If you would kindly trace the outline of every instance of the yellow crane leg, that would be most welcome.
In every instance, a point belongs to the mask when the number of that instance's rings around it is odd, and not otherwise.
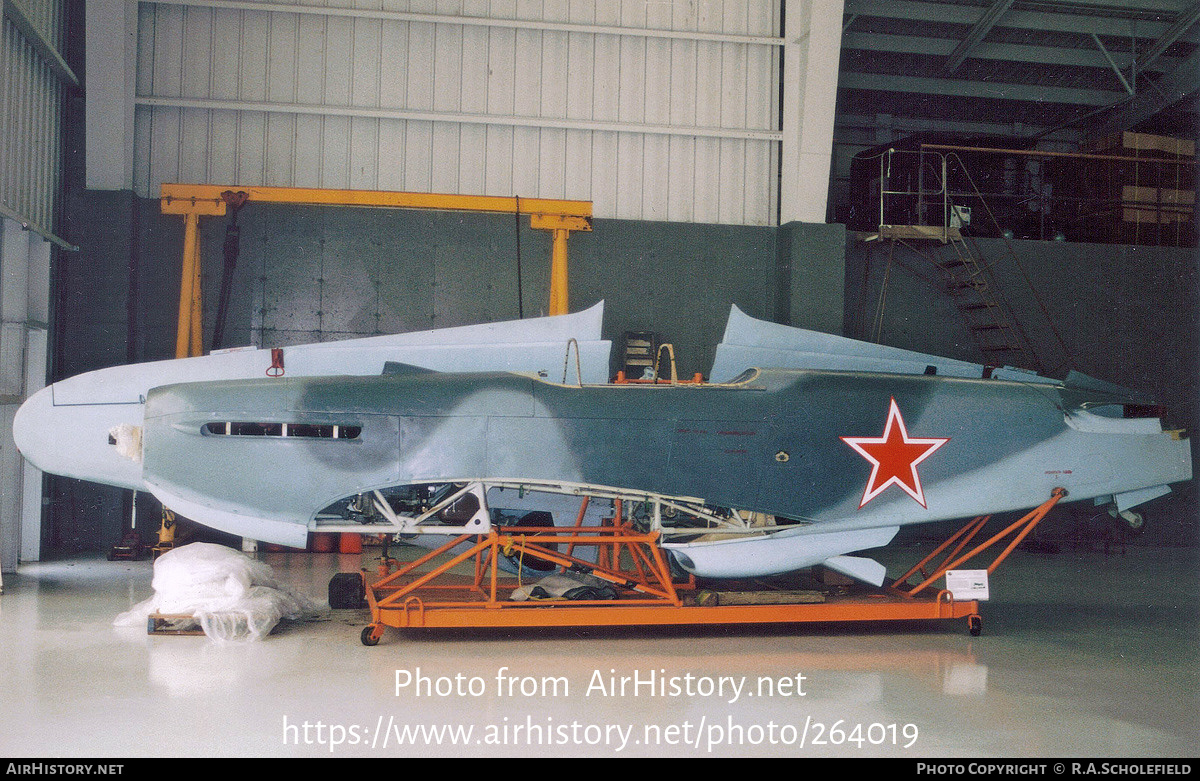
[[[588,231],[592,230],[590,218],[554,215],[534,214],[531,218],[531,228],[550,231],[552,235],[551,275],[548,314],[552,316],[567,314],[569,310],[568,279],[569,279],[567,241],[571,231]]]
[[[192,255],[190,262],[192,276],[191,297],[190,305],[191,309],[190,326],[190,356],[199,356],[203,354],[202,330],[203,326],[201,273],[202,269],[199,235],[199,221],[197,216],[195,230],[196,235],[192,245]]]
[[[190,213],[185,215],[184,242],[175,358],[182,358],[190,356],[192,325],[194,314],[194,293],[198,282],[194,268],[196,261],[199,241],[198,228],[198,214]]]
[[[176,358],[198,356],[203,353],[202,336],[202,307],[201,262],[199,235],[199,215],[195,213],[184,214],[185,226],[179,309],[177,328]]]
[[[567,241],[570,232],[563,229],[554,229],[553,234],[551,269],[551,279],[548,314],[553,315],[567,314],[569,310],[568,291],[568,274]]]
[[[184,240],[176,346],[176,358],[198,356],[203,353],[201,304],[202,300],[199,222],[200,216],[223,216],[226,212],[226,203],[219,199],[215,201],[192,198],[180,198],[162,202],[162,213],[184,216]]]

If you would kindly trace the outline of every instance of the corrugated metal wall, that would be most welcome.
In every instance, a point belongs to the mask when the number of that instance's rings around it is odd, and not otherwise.
[[[62,35],[62,3],[58,0],[24,0],[20,4],[1,0],[5,10],[0,41],[0,194],[3,213],[44,233],[53,233],[56,198],[61,177],[62,84],[43,52],[39,52],[38,44],[60,50]]]
[[[12,421],[22,401],[45,384],[47,366],[51,241],[68,246],[55,232],[62,175],[63,140],[63,97],[66,86],[79,83],[61,56],[65,34],[63,0],[0,0],[4,15],[0,32],[0,570],[11,571],[20,560],[36,560],[40,554],[42,474],[24,463],[11,438]]]
[[[4,12],[0,36],[0,317],[0,570],[13,570],[18,561],[39,558],[42,483],[40,471],[25,466],[11,439],[12,419],[22,400],[44,384],[46,374],[49,288],[50,241],[67,244],[55,235],[62,171],[62,121],[64,84],[77,83],[59,53],[64,39],[62,0],[0,0]]]
[[[134,180],[137,194],[157,198],[160,184],[172,181],[525,196],[592,200],[597,217],[763,225],[776,221],[779,132],[779,0],[452,0],[315,0],[302,5],[238,0],[145,0],[139,5]]]

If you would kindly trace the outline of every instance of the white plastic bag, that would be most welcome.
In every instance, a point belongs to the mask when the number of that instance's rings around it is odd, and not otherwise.
[[[314,620],[321,612],[317,603],[277,581],[270,566],[225,546],[206,543],[193,543],[165,553],[154,562],[153,595],[113,620],[116,626],[145,625],[150,614],[191,615],[199,622],[206,635],[217,640],[259,640],[267,636],[281,620]]]

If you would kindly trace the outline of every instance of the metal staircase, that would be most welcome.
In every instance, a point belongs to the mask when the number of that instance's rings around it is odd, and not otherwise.
[[[988,365],[997,366],[1016,366],[1036,370],[1043,368],[1034,352],[1028,346],[1028,340],[995,289],[991,275],[961,236],[946,242],[954,251],[953,258],[935,259],[934,263],[943,273],[949,294]]]

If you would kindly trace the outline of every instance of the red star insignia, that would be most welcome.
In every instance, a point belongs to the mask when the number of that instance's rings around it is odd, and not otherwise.
[[[890,486],[897,485],[925,508],[926,505],[917,466],[947,442],[950,438],[915,438],[909,436],[896,401],[893,397],[882,437],[839,437],[874,466],[859,506],[860,509]]]

